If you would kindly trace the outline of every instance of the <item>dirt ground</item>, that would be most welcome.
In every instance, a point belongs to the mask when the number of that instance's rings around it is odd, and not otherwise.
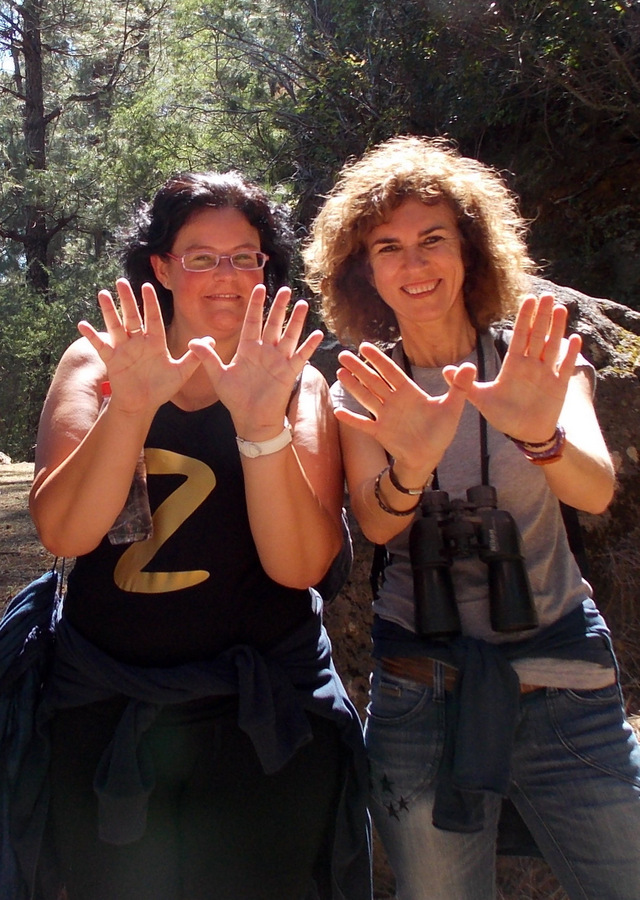
[[[34,578],[43,573],[48,566],[53,563],[53,558],[40,544],[28,510],[28,493],[33,477],[33,463],[17,463],[8,465],[0,464],[0,608],[3,608],[7,600]]]

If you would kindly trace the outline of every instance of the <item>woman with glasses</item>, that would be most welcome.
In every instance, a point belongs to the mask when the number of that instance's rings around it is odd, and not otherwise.
[[[342,474],[338,438],[326,381],[307,361],[322,339],[319,331],[300,341],[308,305],[300,300],[287,315],[291,291],[285,286],[293,240],[284,214],[259,188],[233,173],[181,174],[170,179],[139,214],[123,254],[128,280],[117,281],[118,304],[107,290],[98,293],[105,331],[80,322],[81,338],[66,351],[55,374],[41,417],[31,507],[43,544],[58,556],[76,557],[57,631],[54,671],[46,699],[52,739],[50,825],[67,900],[302,900],[306,897],[367,899],[371,896],[361,726],[334,669],[315,589],[341,549]],[[146,522],[133,521],[136,486],[149,505]]]

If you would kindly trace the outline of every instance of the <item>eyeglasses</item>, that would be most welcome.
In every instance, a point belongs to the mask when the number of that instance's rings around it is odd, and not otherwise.
[[[163,254],[170,258],[180,262],[185,270],[191,272],[204,272],[216,269],[222,259],[229,259],[233,268],[244,271],[263,269],[269,258],[267,254],[257,251],[246,250],[229,255],[219,255],[203,249],[191,251],[181,256],[177,256],[171,253]]]

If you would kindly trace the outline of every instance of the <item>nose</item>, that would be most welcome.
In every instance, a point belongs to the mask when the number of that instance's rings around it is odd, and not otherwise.
[[[428,255],[425,247],[420,244],[414,244],[403,249],[403,261],[406,267],[420,267],[424,266],[428,259]]]
[[[231,262],[231,258],[228,256],[221,255],[218,264],[215,269],[211,270],[213,273],[222,271],[227,273],[236,271]]]

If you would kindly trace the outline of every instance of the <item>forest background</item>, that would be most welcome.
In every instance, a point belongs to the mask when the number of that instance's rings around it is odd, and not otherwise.
[[[51,374],[64,348],[76,335],[76,321],[87,317],[97,324],[96,290],[111,286],[119,273],[118,231],[174,170],[240,168],[291,207],[302,240],[318,205],[345,159],[396,133],[449,135],[465,153],[500,168],[521,198],[522,213],[531,221],[531,250],[550,280],[640,308],[640,5],[638,0],[281,0],[0,0],[0,448],[16,460],[32,460],[37,418]]]
[[[596,297],[606,297],[640,312],[640,0],[153,0],[0,0],[0,449],[17,461],[32,461],[38,417],[52,372],[82,317],[101,324],[95,295],[120,275],[119,231],[173,171],[237,168],[263,184],[275,198],[290,206],[302,242],[317,208],[345,160],[394,134],[449,135],[464,153],[499,168],[521,198],[521,212],[530,222],[530,249],[546,278]],[[0,465],[2,569],[7,597],[49,563],[25,509],[33,465]],[[355,675],[342,665],[352,684],[366,692],[368,588],[357,603],[351,594],[333,608],[333,630],[344,661],[351,653]],[[618,539],[628,578],[624,592],[633,613],[620,633],[626,661],[637,649],[637,494],[625,486],[628,519],[621,515]],[[501,869],[501,896],[564,898],[546,868],[511,862]],[[639,401],[625,400],[611,415],[632,428],[619,445],[634,450]],[[393,896],[393,886],[382,859],[377,870],[378,896]],[[353,583],[368,585],[363,553]],[[633,377],[615,384],[617,393],[627,399]],[[640,664],[626,667],[639,693]],[[298,296],[308,294],[298,276],[293,284]],[[605,568],[615,592],[622,584]]]

